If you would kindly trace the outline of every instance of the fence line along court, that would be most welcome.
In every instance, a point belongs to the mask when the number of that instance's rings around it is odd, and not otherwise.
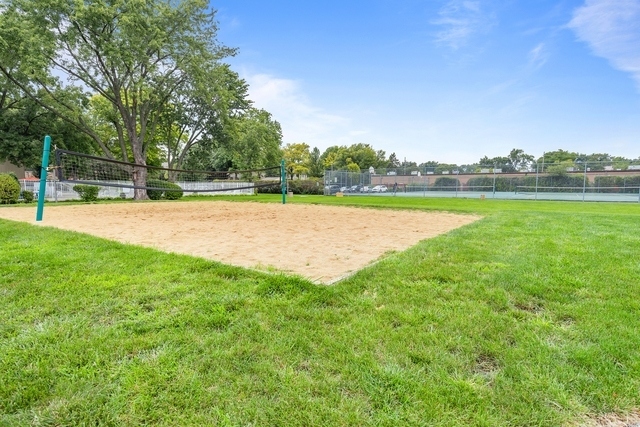
[[[370,264],[390,251],[402,251],[425,239],[433,237],[478,220],[479,216],[432,212],[388,210],[310,205],[210,201],[166,202],[56,206],[47,206],[42,225],[91,234],[96,236],[121,242],[151,247],[164,251],[192,255],[243,267],[297,274],[319,283],[332,283]],[[33,210],[22,207],[5,207],[0,210],[0,218],[35,223]]]

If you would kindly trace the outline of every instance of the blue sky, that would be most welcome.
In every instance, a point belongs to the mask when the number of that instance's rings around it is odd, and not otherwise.
[[[305,142],[324,151],[328,146],[363,143],[418,163],[432,160],[457,164],[476,162],[483,156],[505,156],[514,147],[535,155],[560,148],[585,153],[602,152],[634,158],[640,157],[640,0],[537,0],[533,1],[489,0],[326,0],[322,2],[284,1],[217,0],[211,3],[220,24],[219,39],[228,46],[240,48],[237,56],[228,62],[250,83],[250,95],[256,106],[268,110],[281,123],[285,143]]]

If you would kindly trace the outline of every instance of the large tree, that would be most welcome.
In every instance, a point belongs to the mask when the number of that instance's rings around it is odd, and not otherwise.
[[[238,137],[247,135],[248,130],[242,126],[248,122],[253,123],[258,121],[259,112],[250,108],[251,103],[247,98],[248,84],[225,64],[206,64],[206,68],[200,71],[199,76],[188,76],[185,84],[173,93],[168,105],[159,118],[158,129],[169,167],[181,169],[188,152],[199,144],[214,146],[224,145],[226,141],[233,137],[233,127],[238,126]],[[240,145],[248,143],[246,139],[234,138]],[[255,156],[255,150],[248,152]],[[247,164],[239,167],[246,168]],[[252,163],[251,159],[245,163]],[[252,117],[245,121],[248,116]]]
[[[270,113],[261,109],[249,108],[244,112],[229,119],[224,127],[212,137],[208,136],[197,143],[189,150],[180,166],[186,169],[211,171],[259,169],[278,166],[282,158],[282,131],[279,123],[273,119]]]
[[[324,172],[324,165],[321,159],[321,154],[320,150],[315,146],[310,152],[309,167],[309,175],[313,177],[322,177]]]
[[[279,123],[272,118],[271,114],[264,110],[251,108],[243,114],[234,118],[232,128],[234,136],[226,148],[230,155],[234,169],[252,169],[278,166],[282,157],[282,131]]]
[[[74,1],[62,0],[2,0],[0,20],[0,73],[47,109],[70,123],[93,139],[107,157],[115,157],[108,146],[95,131],[83,111],[55,96],[55,89],[62,84],[103,96],[114,108],[121,128],[117,133],[127,144],[136,163],[146,165],[149,142],[162,112],[176,92],[192,79],[197,79],[214,64],[235,52],[217,43],[217,24],[206,0],[183,0],[179,1],[145,0]],[[133,175],[134,184],[143,188],[146,182],[146,168],[138,168]],[[136,189],[136,199],[146,198],[146,190]],[[51,95],[46,98],[38,97],[40,89]],[[66,76],[66,82],[51,76]]]
[[[533,163],[534,157],[535,156],[527,154],[521,149],[515,149],[515,148],[510,151],[508,158],[510,164],[513,170],[518,171],[528,171]]]
[[[387,167],[388,161],[385,156],[385,152],[381,150],[376,151],[368,144],[359,143],[348,146],[329,146],[321,156],[321,159],[327,169],[337,169],[364,170],[372,166],[375,168],[383,167]]]
[[[294,143],[292,144],[287,144],[283,149],[283,155],[285,162],[286,168],[292,180],[295,174],[298,178],[309,173],[310,167],[310,146],[305,143]]]
[[[53,137],[57,147],[71,150],[92,153],[96,152],[91,139],[85,134],[78,132],[75,128],[46,109],[22,92],[14,84],[4,81],[0,89],[0,161],[7,160],[16,165],[32,169],[37,176],[40,172],[39,165],[41,160],[43,136],[47,134]],[[73,102],[72,98],[67,97],[67,102]],[[46,92],[41,94],[42,98],[47,96]],[[65,96],[58,93],[59,97]]]

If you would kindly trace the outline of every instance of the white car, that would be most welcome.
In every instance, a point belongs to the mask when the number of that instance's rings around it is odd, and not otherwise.
[[[371,190],[371,192],[380,192],[380,193],[389,191],[386,185],[375,185]]]

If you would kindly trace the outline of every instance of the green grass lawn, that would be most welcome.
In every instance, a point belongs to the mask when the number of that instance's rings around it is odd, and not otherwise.
[[[318,286],[297,278],[255,272],[187,256],[173,255],[69,232],[0,220],[0,425],[115,425],[322,426],[326,425],[541,426],[577,425],[586,416],[611,412],[624,413],[640,407],[640,206],[627,204],[353,197],[295,197],[290,203],[317,203],[481,213],[485,219],[396,254],[331,287]],[[277,201],[277,197],[261,196],[242,200]]]

